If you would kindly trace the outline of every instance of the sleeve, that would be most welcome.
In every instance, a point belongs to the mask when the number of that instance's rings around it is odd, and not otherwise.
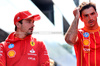
[[[77,34],[78,39],[75,44],[76,45],[78,45],[82,38],[80,31],[78,31],[78,36]]]
[[[50,63],[48,53],[46,48],[43,42],[39,42],[39,66],[50,66]]]
[[[6,59],[5,55],[5,52],[3,44],[0,43],[0,66],[6,66],[6,62],[5,57]]]
[[[78,31],[78,41],[74,44],[74,48],[76,56],[76,58],[80,49],[81,51],[81,45],[82,37],[81,32]]]

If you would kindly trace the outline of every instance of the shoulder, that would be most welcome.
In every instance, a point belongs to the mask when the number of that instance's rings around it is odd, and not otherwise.
[[[0,45],[2,45],[5,49],[9,44],[9,42],[4,41],[0,43]]]
[[[84,33],[84,29],[83,28],[79,28],[81,29],[78,29],[78,35],[82,35]]]
[[[3,46],[6,44],[4,40],[3,42],[0,43],[0,45],[4,45]]]
[[[78,30],[77,40],[75,44],[75,45],[79,45],[77,44],[81,41],[84,31],[84,30],[85,29],[81,28],[79,29]]]
[[[5,44],[4,46],[4,42],[1,42],[0,45],[0,49],[4,48]]]
[[[0,48],[4,47],[3,46],[3,43],[0,43]]]
[[[35,38],[32,37],[32,40],[36,43],[40,45],[44,45],[44,42]]]
[[[84,29],[83,28],[79,28],[78,31],[79,32],[84,32]]]

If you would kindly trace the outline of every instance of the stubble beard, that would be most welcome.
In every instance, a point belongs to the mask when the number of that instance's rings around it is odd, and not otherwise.
[[[32,35],[33,33],[33,31],[29,32],[27,32],[26,35]]]

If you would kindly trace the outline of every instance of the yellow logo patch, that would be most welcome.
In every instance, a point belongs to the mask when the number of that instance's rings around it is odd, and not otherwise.
[[[34,46],[36,44],[32,41],[30,42],[31,46]]]
[[[83,44],[86,46],[88,46],[90,42],[88,41],[90,40],[87,39],[83,40]]]
[[[9,50],[7,54],[10,58],[15,57],[16,53],[14,50],[10,50],[10,52]]]

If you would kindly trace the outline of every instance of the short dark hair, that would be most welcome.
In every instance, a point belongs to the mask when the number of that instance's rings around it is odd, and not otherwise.
[[[79,4],[80,11],[80,15],[82,18],[82,11],[91,7],[93,7],[96,12],[96,5],[94,3],[90,2],[89,3],[87,2],[83,2],[83,4],[82,2],[80,6]]]
[[[17,30],[17,26],[15,24],[15,32]],[[19,23],[22,24],[22,20],[20,20]]]

